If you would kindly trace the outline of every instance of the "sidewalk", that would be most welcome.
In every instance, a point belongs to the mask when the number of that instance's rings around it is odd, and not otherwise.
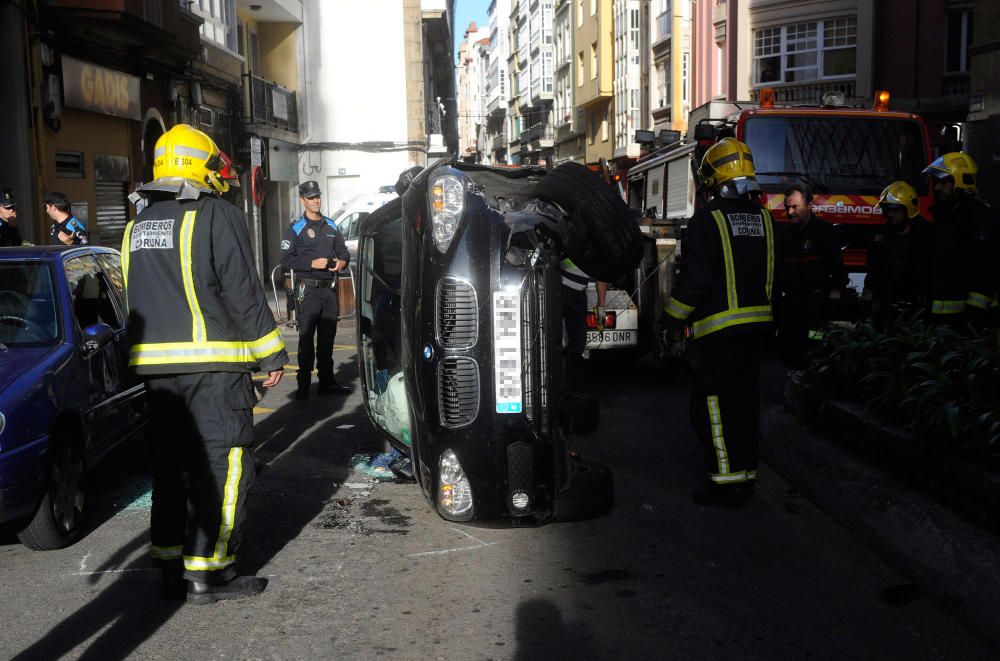
[[[780,405],[763,414],[761,456],[767,464],[884,558],[888,562],[954,612],[993,645],[1000,646],[1000,540],[896,479],[862,463],[830,440],[803,426]]]

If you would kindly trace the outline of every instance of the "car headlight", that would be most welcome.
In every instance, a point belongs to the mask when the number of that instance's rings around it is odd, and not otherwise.
[[[463,181],[456,176],[446,175],[435,180],[430,188],[432,237],[438,250],[443,253],[447,250],[460,222],[464,208],[465,189]]]
[[[439,482],[438,503],[446,515],[453,516],[459,516],[467,513],[471,510],[473,502],[471,485],[455,454],[450,449],[446,449],[441,455],[439,463]]]

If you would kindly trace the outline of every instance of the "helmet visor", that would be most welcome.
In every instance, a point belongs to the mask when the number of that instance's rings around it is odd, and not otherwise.
[[[752,194],[759,194],[761,190],[760,186],[755,177],[749,176],[735,178],[725,182],[719,187],[719,195],[724,198],[731,199],[735,199]]]

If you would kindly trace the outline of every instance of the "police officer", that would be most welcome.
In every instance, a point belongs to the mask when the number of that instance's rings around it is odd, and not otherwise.
[[[283,267],[294,271],[298,309],[296,316],[299,326],[298,362],[299,366],[296,399],[303,400],[308,398],[314,361],[319,377],[319,393],[324,394],[347,394],[351,390],[336,381],[333,371],[333,349],[339,313],[339,304],[336,287],[340,272],[346,268],[349,261],[349,253],[343,236],[333,220],[321,214],[321,191],[316,181],[307,181],[299,186],[300,200],[304,208],[304,214],[289,227],[281,244]]]
[[[54,245],[87,245],[89,241],[89,234],[84,223],[72,215],[69,199],[63,192],[51,192],[46,194],[43,200],[45,211],[52,221],[50,232],[50,243]]]
[[[951,152],[936,159],[922,173],[930,177],[933,195],[932,251],[930,262],[930,311],[932,320],[960,327],[970,324],[977,328],[995,323],[998,309],[998,278],[997,257],[1000,240],[996,219],[988,203],[977,195],[976,177],[978,168],[971,156],[961,152]]]
[[[781,290],[778,325],[779,345],[784,360],[789,367],[803,368],[807,353],[820,337],[831,301],[839,299],[849,280],[842,260],[841,247],[835,228],[811,211],[812,193],[810,186],[796,184],[785,189],[784,202],[788,223],[780,234]]]
[[[4,189],[0,194],[0,247],[11,246],[22,246],[22,240],[17,227],[17,205],[12,191],[8,189]]]
[[[862,301],[871,305],[877,327],[884,328],[894,317],[922,307],[925,301],[930,247],[927,222],[920,216],[918,195],[915,189],[904,181],[895,181],[885,188],[880,196],[879,205],[886,223],[877,230],[868,257],[868,272],[865,279]]]
[[[772,333],[772,309],[775,269],[775,237],[771,216],[758,202],[760,188],[756,179],[750,148],[733,138],[725,138],[705,152],[699,174],[713,198],[690,219],[684,241],[680,273],[665,312],[677,322],[690,325],[689,348],[694,374],[690,404],[691,422],[704,450],[707,473],[705,485],[694,493],[695,503],[723,506],[740,506],[752,497],[757,476],[759,429],[759,366],[765,342]]]
[[[145,383],[149,406],[149,426],[155,459],[151,521],[152,556],[164,570],[163,593],[166,598],[183,597],[185,586],[188,603],[202,604],[252,595],[263,591],[267,579],[237,575],[235,567],[249,491],[254,479],[252,409],[256,400],[250,372],[266,371],[265,389],[279,383],[288,357],[256,271],[245,218],[240,210],[220,197],[235,179],[230,162],[205,133],[180,123],[162,135],[154,146],[153,181],[141,186],[131,198],[145,197],[146,206],[125,229],[122,246],[122,262],[131,339],[129,365]]]

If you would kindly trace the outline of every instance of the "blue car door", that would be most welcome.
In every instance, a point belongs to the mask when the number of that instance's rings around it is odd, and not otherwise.
[[[83,330],[100,323],[107,324],[116,334],[124,330],[124,323],[115,307],[111,287],[94,254],[87,254],[66,259],[65,268],[77,329],[80,355],[89,381],[85,415],[88,427],[91,450],[98,455],[115,443],[123,432],[127,421],[126,412],[117,396],[124,377],[124,366],[121,361],[118,336],[112,341],[96,348],[88,347]]]
[[[113,299],[120,323],[120,328],[116,329],[116,340],[119,381],[115,389],[124,412],[124,423],[127,427],[122,433],[127,433],[140,425],[145,415],[145,389],[143,384],[128,368],[130,344],[127,323],[127,312],[124,301],[124,280],[122,272],[120,255],[116,252],[98,252],[98,259],[111,285],[109,292]]]

